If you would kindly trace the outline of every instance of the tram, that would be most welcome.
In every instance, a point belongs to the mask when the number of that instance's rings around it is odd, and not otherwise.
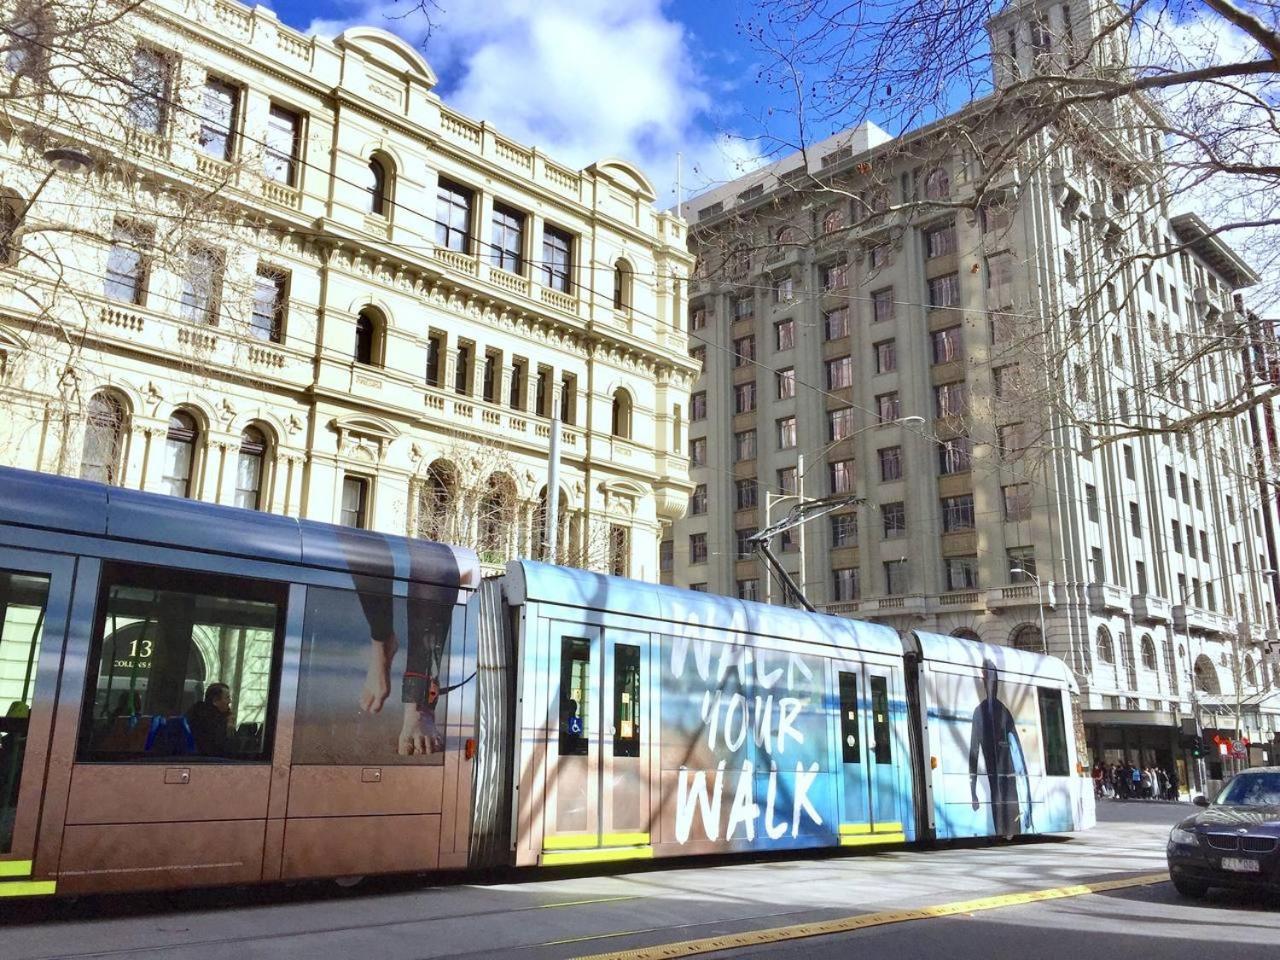
[[[1093,824],[1093,793],[1076,756],[1069,670],[1058,660],[1024,651],[660,586],[524,561],[484,580],[474,553],[448,546],[0,467],[0,897],[61,895],[516,866],[563,865],[745,851],[886,845],[1078,830]]]

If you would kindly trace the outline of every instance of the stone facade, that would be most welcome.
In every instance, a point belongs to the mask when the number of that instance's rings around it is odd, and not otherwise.
[[[551,433],[560,417],[562,559],[655,580],[660,526],[682,513],[689,488],[682,425],[693,369],[681,323],[689,267],[685,223],[654,208],[655,190],[636,168],[610,158],[577,172],[447,107],[432,90],[437,78],[417,51],[381,29],[351,29],[331,41],[290,30],[263,7],[161,0],[145,5],[121,27],[138,38],[125,105],[91,126],[15,102],[0,152],[0,179],[15,215],[28,203],[9,264],[0,273],[0,462],[332,522],[355,522],[390,533],[435,534],[478,548],[488,564],[542,552],[539,505],[545,494]],[[87,175],[56,173],[42,186],[47,147],[67,143],[86,147],[96,162]]]

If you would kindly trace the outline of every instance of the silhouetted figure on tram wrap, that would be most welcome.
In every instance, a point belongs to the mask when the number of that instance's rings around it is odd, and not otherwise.
[[[986,660],[983,667],[984,698],[974,710],[970,734],[969,767],[972,803],[974,810],[980,809],[977,787],[980,755],[988,784],[994,835],[1010,838],[1031,827],[1031,803],[1030,786],[1025,757],[1013,716],[1007,707],[998,699],[998,672],[994,662]],[[1020,776],[1025,786],[1027,810],[1020,810],[1017,781]]]

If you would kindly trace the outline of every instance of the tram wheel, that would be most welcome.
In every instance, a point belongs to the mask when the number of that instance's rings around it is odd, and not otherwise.
[[[365,877],[362,875],[349,876],[334,878],[332,882],[342,889],[350,889],[354,888],[363,882]]]

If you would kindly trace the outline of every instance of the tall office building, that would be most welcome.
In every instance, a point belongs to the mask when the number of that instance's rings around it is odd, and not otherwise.
[[[774,545],[811,600],[829,612],[1049,652],[1070,664],[1081,687],[1085,732],[1094,757],[1182,763],[1181,720],[1198,718],[1208,730],[1233,728],[1238,691],[1245,727],[1259,744],[1273,740],[1280,708],[1280,667],[1266,641],[1276,636],[1276,499],[1255,471],[1255,448],[1272,449],[1273,404],[1175,432],[1136,434],[1102,443],[1109,422],[1172,423],[1256,381],[1258,358],[1236,350],[1198,351],[1196,346],[1240,325],[1240,291],[1258,280],[1247,264],[1194,213],[1170,213],[1159,138],[1146,133],[1141,104],[1119,103],[1076,114],[1077,130],[1048,127],[1024,144],[1015,163],[987,166],[973,144],[1001,115],[988,97],[940,123],[895,138],[867,123],[691,201],[692,248],[699,258],[689,309],[690,348],[703,370],[689,401],[693,491],[688,510],[663,546],[664,576],[677,584],[751,599],[783,600],[746,538],[787,511],[795,496],[854,495],[862,501],[804,526]],[[1066,57],[1098,21],[1099,9],[1074,2],[1017,4],[990,24],[997,91],[1036,71],[1038,57]],[[1119,46],[1098,44],[1090,57],[1121,57]]]

